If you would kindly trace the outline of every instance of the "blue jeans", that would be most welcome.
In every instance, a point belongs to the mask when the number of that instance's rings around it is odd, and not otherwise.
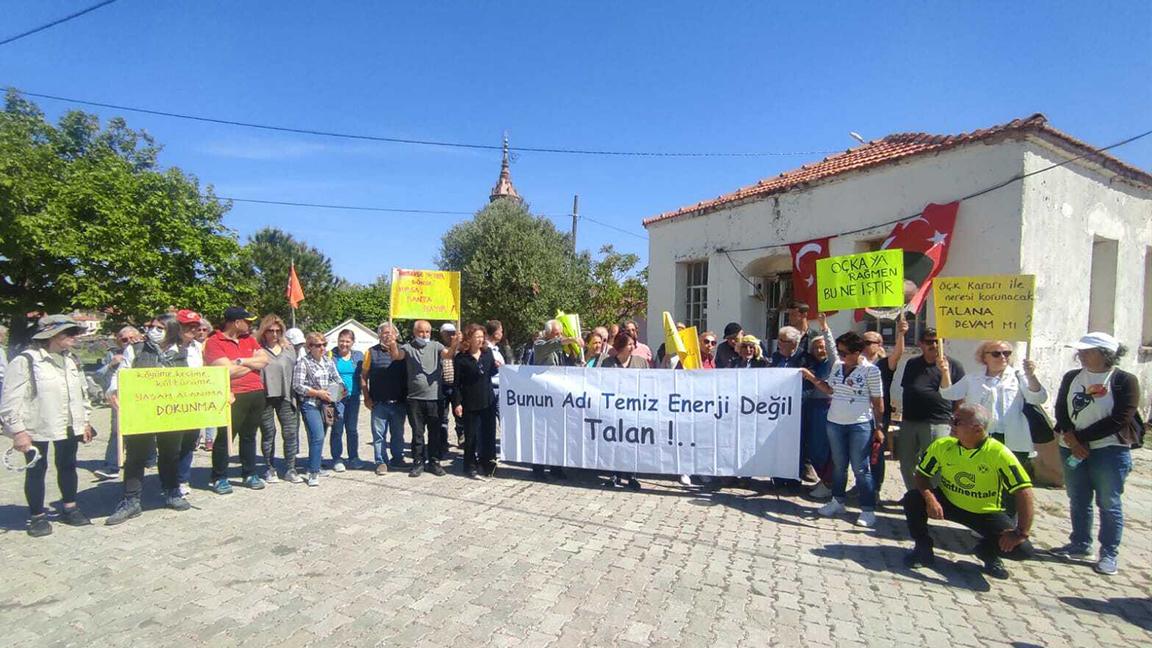
[[[404,429],[407,410],[405,403],[401,402],[374,402],[371,413],[372,444],[375,464],[385,463],[389,460],[385,452],[385,443],[389,432],[391,436],[388,448],[392,463],[403,461],[404,451]]]
[[[822,480],[829,473],[830,451],[827,428],[827,416],[831,400],[810,398],[803,401],[802,405],[801,432],[801,474],[803,474],[803,462],[809,462]]]
[[[830,446],[833,466],[833,479],[832,494],[835,499],[842,501],[845,496],[847,484],[847,470],[850,464],[855,475],[862,509],[870,510],[875,508],[875,493],[870,470],[870,459],[872,432],[872,426],[870,422],[845,425],[827,422],[827,435]]]
[[[344,450],[344,434],[347,434],[349,461],[358,460],[358,417],[360,406],[360,394],[355,394],[347,397],[336,404],[336,413],[332,428],[330,439],[330,448],[333,461],[341,461]]]
[[[1093,500],[1100,511],[1100,529],[1098,537],[1101,557],[1117,557],[1123,529],[1123,516],[1121,499],[1125,481],[1132,468],[1131,452],[1127,446],[1108,446],[1091,450],[1088,456],[1074,469],[1063,463],[1065,486],[1069,501],[1072,531],[1070,535],[1070,543],[1086,551],[1091,545],[1093,518]],[[1061,457],[1065,462],[1072,453],[1069,449],[1060,447]]]
[[[305,402],[301,407],[301,412],[307,433],[308,441],[308,473],[319,473],[321,468],[321,460],[325,430],[325,425],[323,413],[320,409]]]

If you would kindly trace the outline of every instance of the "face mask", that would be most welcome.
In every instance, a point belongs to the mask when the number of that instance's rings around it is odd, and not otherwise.
[[[422,348],[426,346],[429,340],[425,338],[418,337],[414,337],[411,342],[414,347],[418,348]]]
[[[150,328],[146,330],[146,335],[149,341],[150,341],[154,344],[158,345],[163,341],[166,336],[166,331],[161,328]]]

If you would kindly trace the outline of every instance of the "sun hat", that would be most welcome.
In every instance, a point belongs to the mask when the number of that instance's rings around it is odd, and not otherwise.
[[[77,329],[77,334],[83,333],[86,329],[78,323],[71,316],[62,314],[50,315],[39,318],[37,325],[37,330],[30,338],[34,340],[45,340],[72,329]]]
[[[1115,353],[1119,348],[1120,344],[1118,340],[1110,334],[1102,332],[1090,332],[1083,336],[1076,342],[1064,346],[1078,350],[1097,349],[1103,349]]]

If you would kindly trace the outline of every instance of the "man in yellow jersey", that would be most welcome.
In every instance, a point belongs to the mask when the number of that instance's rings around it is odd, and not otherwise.
[[[989,413],[979,405],[963,404],[956,410],[951,422],[953,435],[935,440],[924,452],[916,468],[915,489],[907,493],[903,501],[907,523],[916,548],[905,557],[905,565],[914,568],[934,564],[933,546],[927,519],[945,519],[965,525],[983,536],[974,553],[984,562],[984,573],[1001,580],[1009,576],[1000,556],[1019,560],[1033,557],[1034,551],[1028,539],[1033,517],[1033,499],[1030,479],[1019,461],[1007,447],[987,435]],[[1002,489],[1013,495],[1017,504],[1018,520],[1014,523],[1002,508]],[[940,477],[939,488],[932,489],[931,478]]]

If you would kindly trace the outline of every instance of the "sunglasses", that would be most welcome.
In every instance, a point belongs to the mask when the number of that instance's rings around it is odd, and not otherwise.
[[[717,344],[717,340],[707,339],[705,341],[704,339],[704,344],[708,346],[716,346]]]
[[[1010,358],[1013,352],[1010,350],[994,350],[985,352],[985,354],[998,358]]]
[[[271,328],[266,330],[266,332],[279,334],[282,333],[282,330],[278,328]]]
[[[930,340],[923,340],[920,342],[926,346],[936,346],[940,343],[938,339],[932,339]]]
[[[307,345],[312,348],[324,348],[326,347],[326,343],[311,343]]]

